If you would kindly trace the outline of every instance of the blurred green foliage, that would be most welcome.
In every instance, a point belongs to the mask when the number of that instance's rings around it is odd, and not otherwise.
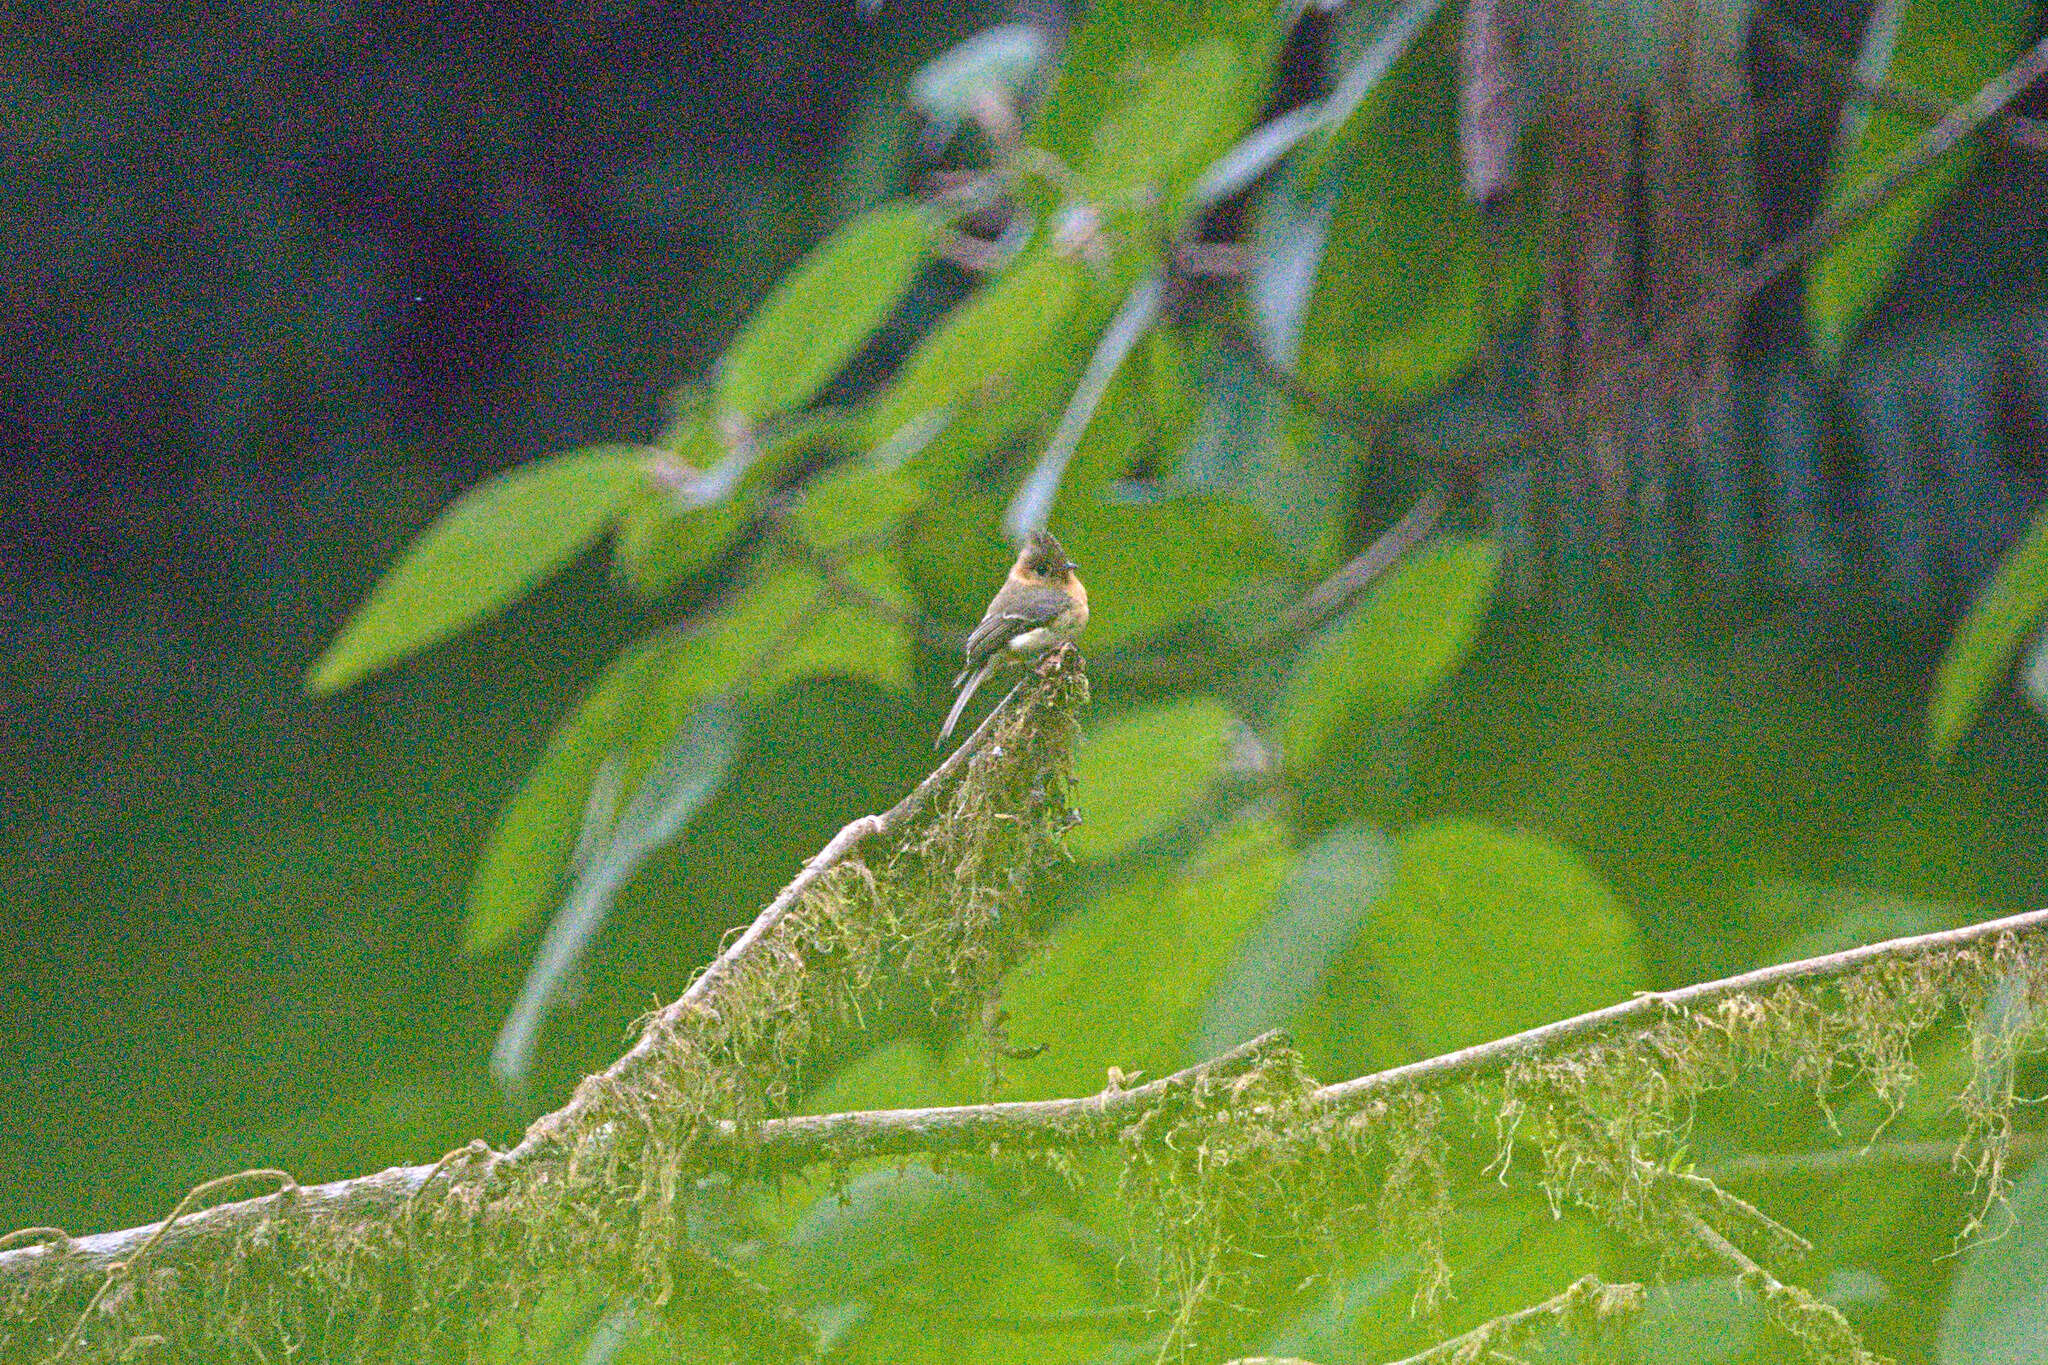
[[[529,977],[520,1073],[552,1008],[571,1011],[614,900],[689,918],[686,948],[602,999],[619,1007],[662,989],[842,818],[886,801],[919,771],[954,645],[1004,571],[1003,511],[1062,422],[1081,426],[1037,503],[1090,584],[1099,709],[1082,748],[1074,858],[1043,953],[1003,987],[1006,1039],[1042,1054],[1000,1062],[1005,1098],[1093,1093],[1110,1069],[1151,1077],[1285,1023],[1326,1079],[1425,1056],[1837,937],[1927,928],[2037,892],[2048,865],[2037,798],[2048,767],[2031,719],[1993,705],[1993,688],[2045,606],[2038,525],[1950,642],[1923,729],[1949,776],[1921,769],[1920,683],[1935,637],[1862,644],[1844,661],[1793,613],[1766,613],[1708,641],[1592,640],[1500,609],[1501,546],[1469,513],[1373,584],[1332,625],[1244,660],[1207,658],[1271,621],[1427,482],[1277,398],[1201,313],[1125,310],[1202,219],[1201,176],[1255,127],[1284,37],[1270,0],[1129,3],[1092,6],[1023,116],[1027,149],[985,171],[1021,216],[985,280],[933,263],[979,205],[891,199],[852,217],[771,289],[652,444],[575,450],[485,481],[416,538],[311,670],[315,692],[338,692],[505,611],[610,533],[615,579],[654,606],[575,655],[595,675],[576,698],[555,659],[530,664],[559,718],[485,840],[469,880],[462,951],[487,955],[584,917],[568,953]],[[1456,162],[1453,16],[1424,29],[1348,117],[1302,140],[1263,195],[1254,241],[1307,249],[1305,296],[1229,302],[1312,390],[1388,407],[1442,391],[1494,343],[1534,288],[1537,213],[1527,189],[1490,219],[1463,200]],[[1153,1335],[1103,1207],[1060,1183],[912,1166],[801,1182],[732,1211],[749,1267],[790,1294],[836,1360],[1130,1360]],[[1518,1189],[1459,1208],[1450,1248],[1461,1300],[1443,1325],[1411,1320],[1409,1249],[1369,1243],[1332,1248],[1328,1282],[1269,1329],[1272,1354],[1377,1360],[1552,1293],[1584,1271],[1633,1274],[1630,1251]],[[1767,1184],[1772,1211],[1824,1239],[1811,1275],[1887,1348],[1954,1365],[2029,1359],[2048,1346],[2035,1245],[2048,1226],[2035,1171],[2011,1205],[2019,1235],[1967,1250],[1951,1285],[1923,1243],[1825,1235],[1841,1195],[1795,1178]],[[872,1050],[819,1059],[804,1107],[825,1110],[973,1100],[991,1075],[984,1039],[934,1024],[913,1000],[882,1020]],[[252,1140],[250,1160],[290,1161],[294,1144],[329,1161],[503,1115],[466,1076]],[[1808,273],[1808,316],[1822,352],[1835,353],[1873,307],[1922,219],[1962,173],[1951,165]],[[2017,42],[2016,10],[1903,6],[1892,74],[1952,94],[1994,71]],[[1636,1336],[1643,1360],[1785,1360],[1753,1305],[1706,1281],[1681,1280]],[[366,852],[285,861],[266,843],[228,899],[274,897],[374,864],[379,895],[476,832],[406,839],[363,817]],[[1762,1143],[1787,1152],[1867,1138],[1760,1081],[1696,1133],[1703,1160]],[[558,1358],[668,1359],[631,1304],[562,1304]],[[1952,1225],[1968,1198],[1938,1166],[1839,1178]],[[1834,193],[1886,161],[1906,132],[1876,112],[1838,156]],[[865,393],[840,388],[896,324],[919,336]],[[946,78],[1026,90],[1008,46],[989,72],[964,62]],[[542,729],[530,688],[523,701],[475,691],[438,705],[511,707],[521,728]],[[513,634],[584,604],[551,597],[515,616]],[[943,311],[912,302],[935,274],[967,295]],[[242,1150],[227,1140],[164,1165],[178,1176]],[[492,646],[470,642],[453,672],[488,672]],[[1096,360],[1110,372],[1084,411],[1074,393]],[[1112,320],[1137,316],[1143,334],[1109,349]],[[332,812],[308,811],[294,833],[311,844]],[[440,931],[409,939],[411,953],[442,952]],[[1894,1128],[1939,1131],[1935,1113]]]
[[[2012,0],[1975,0],[1971,3],[1904,0],[1871,10],[1855,69],[1859,76],[1953,100],[1964,100],[2005,68],[2025,44],[2032,6]],[[1838,366],[1848,345],[1894,285],[1921,226],[1966,177],[1976,152],[1974,143],[1957,146],[1818,259],[1806,280],[1806,317],[1815,352],[1830,366]],[[1913,119],[1897,111],[1851,102],[1843,107],[1827,194],[1833,201],[1847,198],[1870,179],[1886,172],[1919,135]]]
[[[1008,553],[996,530],[1013,480],[1012,528],[1051,523],[1090,583],[1103,710],[1082,748],[1077,863],[1046,950],[1004,986],[1002,1036],[1027,1052],[994,1062],[973,1033],[937,1043],[903,1034],[821,1079],[805,1104],[822,1110],[971,1101],[999,1074],[1006,1097],[1088,1094],[1107,1074],[1156,1075],[1285,1023],[1316,1072],[1333,1078],[1426,1057],[1603,1005],[1720,962],[1641,918],[1670,890],[1636,875],[1634,902],[1568,842],[1585,819],[1507,826],[1470,794],[1424,815],[1396,761],[1484,635],[1500,578],[1500,548],[1469,525],[1413,551],[1321,632],[1151,703],[1120,699],[1123,661],[1197,650],[1203,624],[1251,622],[1307,589],[1364,500],[1397,506],[1401,485],[1356,490],[1312,467],[1348,438],[1263,419],[1216,333],[1159,306],[1160,274],[1207,204],[1189,192],[1251,126],[1279,46],[1267,5],[1098,6],[1074,34],[1024,127],[1025,153],[996,159],[977,194],[871,208],[824,241],[765,298],[655,450],[590,452],[547,467],[590,471],[550,518],[516,475],[459,504],[401,563],[313,675],[332,688],[483,615],[615,523],[619,570],[644,591],[693,597],[686,619],[627,650],[573,711],[504,815],[471,887],[468,950],[511,943],[553,910],[544,965],[574,912],[586,933],[652,847],[607,859],[624,810],[688,773],[690,801],[659,828],[679,831],[731,770],[732,745],[697,742],[709,711],[750,730],[789,724],[788,689],[843,675],[915,703],[938,676],[919,649],[973,615]],[[1263,342],[1313,390],[1397,405],[1453,382],[1528,299],[1535,257],[1527,191],[1489,220],[1463,199],[1452,115],[1454,26],[1448,15],[1419,27],[1380,79],[1283,162],[1258,230],[1263,252],[1311,252],[1278,295],[1252,298]],[[762,1261],[838,1360],[1108,1359],[1149,1330],[1088,1199],[916,1169],[860,1172],[835,1191],[800,1181],[762,1209]],[[1467,1324],[1544,1296],[1586,1269],[1621,1275],[1628,1261],[1581,1223],[1554,1223],[1518,1197],[1462,1210],[1450,1242]],[[1019,215],[988,278],[928,327],[887,379],[851,407],[804,411],[903,304],[930,250],[995,193],[1010,194]],[[1396,1307],[1410,1260],[1393,1246],[1338,1248],[1337,1296],[1272,1336],[1274,1351],[1368,1360],[1430,1339]],[[1928,720],[1932,748],[1951,755],[2043,603],[2031,586],[2036,536],[2013,557],[1951,647]],[[1856,326],[1918,220],[1955,180],[1947,173],[1815,267],[1808,298],[1824,347]],[[1691,673],[1653,664],[1587,690],[1654,734],[1720,720],[1719,672],[1750,666],[1736,656]],[[1730,906],[1786,945],[1881,913],[1886,892],[1830,889],[1825,908],[1740,880],[1766,867],[1735,855],[1720,879]],[[1699,1281],[1696,1306],[1639,1335],[1655,1359],[1775,1359],[1760,1317]],[[1580,745],[1549,760],[1594,782],[1630,784],[1587,716],[1553,715],[1516,743]],[[943,69],[951,116],[974,118],[977,98],[1013,99],[1030,84],[971,50]],[[1889,115],[1874,116],[1836,170],[1846,186],[1900,143]],[[1906,71],[1947,51],[1915,26],[1953,29],[1909,6],[1898,38]],[[1993,24],[1972,28],[1982,60],[1941,88],[1982,79],[2014,41]],[[1835,1272],[1859,1285],[1890,1275],[1867,1244]],[[518,1027],[538,1030],[555,985],[530,979]],[[2013,1272],[1990,1251],[1970,1257],[1964,1283]],[[1658,800],[1647,790],[1619,806],[1645,819]],[[488,561],[461,580],[454,548]]]

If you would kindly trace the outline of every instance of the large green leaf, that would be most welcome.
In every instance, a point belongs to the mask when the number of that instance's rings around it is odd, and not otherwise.
[[[463,495],[415,540],[308,673],[308,689],[322,695],[338,692],[379,668],[423,650],[510,604],[577,556],[611,525],[630,498],[646,486],[644,471],[657,452],[630,446],[601,446],[544,459],[495,476]]]
[[[737,694],[764,698],[799,677],[839,673],[902,691],[909,684],[910,644],[903,614],[881,615],[865,602],[842,595],[811,569],[767,556],[742,573],[743,587],[730,602],[677,630],[640,643],[621,655],[554,732],[541,758],[503,814],[472,881],[465,951],[485,952],[521,930],[551,905],[570,858],[600,764],[616,752],[624,764],[612,778],[618,803],[630,800],[690,715],[711,699]],[[839,565],[846,582],[897,614],[911,606],[891,551],[876,549],[848,556]]]
[[[1489,223],[1465,195],[1457,149],[1453,25],[1441,18],[1425,31],[1332,138],[1310,183],[1293,183],[1268,209],[1284,217],[1262,237],[1308,238],[1320,229],[1323,247],[1312,293],[1300,321],[1298,368],[1304,383],[1321,392],[1368,394],[1390,402],[1414,401],[1442,389],[1468,367],[1492,324],[1515,313],[1536,279],[1535,237],[1527,230],[1519,200],[1504,206],[1505,223]],[[1298,228],[1285,223],[1287,213],[1303,217]]]
[[[1289,1025],[1315,994],[1319,983],[1346,954],[1374,907],[1392,885],[1400,851],[1387,832],[1364,824],[1347,824],[1332,830],[1300,853],[1260,924],[1247,936],[1229,970],[1218,981],[1192,1051],[1200,1055],[1215,1055],[1269,1029]]]
[[[924,493],[918,482],[901,470],[881,469],[855,461],[807,482],[792,517],[794,527],[807,543],[823,552],[832,552],[852,541],[875,543],[893,536],[899,526],[923,503]]]
[[[1145,876],[1106,893],[1062,922],[1046,953],[1013,973],[1002,989],[1010,1038],[1018,1045],[1048,1044],[1044,1055],[1006,1068],[1020,1098],[1086,1094],[1101,1089],[1110,1065],[1158,1076],[1183,1064],[1215,981],[1235,954],[1239,941],[1276,889],[1290,860],[1285,832],[1276,821],[1257,819],[1226,830],[1182,866]],[[973,1071],[970,1052],[956,1066],[970,1095]]]
[[[720,406],[753,422],[801,407],[810,401],[894,310],[926,259],[932,232],[922,209],[911,202],[884,204],[855,218],[820,245],[777,285],[725,352],[718,369],[717,398]]]
[[[1469,651],[1492,599],[1499,556],[1491,541],[1448,539],[1424,545],[1372,587],[1352,612],[1305,649],[1288,682],[1280,707],[1283,748],[1289,764],[1304,768],[1323,759],[1350,728],[1383,725],[1409,714],[1455,669]]]
[[[1991,687],[2007,672],[2024,636],[2038,625],[2048,607],[2048,512],[2038,514],[2023,538],[2004,557],[1947,644],[1933,684],[1926,721],[1928,750],[1937,760],[1949,757],[1981,712]]]
[[[579,971],[620,892],[651,856],[671,844],[722,785],[744,731],[738,714],[729,703],[714,699],[682,717],[652,756],[615,748],[600,768],[591,799],[585,803],[573,873],[515,1001],[501,1025],[488,1065],[498,1083],[515,1094],[525,1091],[533,1048],[545,1021],[567,985]],[[635,767],[642,768],[630,788],[625,785]]]
[[[1277,52],[1284,31],[1275,6],[1266,0],[1224,0],[1220,3],[1181,4],[1171,0],[1120,0],[1089,6],[1064,46],[1055,78],[1032,123],[1029,141],[1078,169],[1099,149],[1113,118],[1110,111],[1129,95],[1129,87],[1205,38],[1229,42],[1242,69],[1263,74]],[[1263,80],[1248,81],[1256,89]]]
[[[1318,1074],[1350,1075],[1467,1046],[1623,1000],[1646,984],[1646,969],[1635,925],[1594,871],[1569,850],[1539,834],[1511,831],[1477,820],[1449,819],[1416,827],[1398,836],[1394,877],[1383,895],[1372,899],[1348,953],[1325,974],[1295,1026],[1301,1048]]]
[[[1205,391],[1206,403],[1184,448],[1176,479],[1185,485],[1247,502],[1261,510],[1285,554],[1319,575],[1333,571],[1348,553],[1348,537],[1358,496],[1359,450],[1347,437],[1334,434],[1317,418],[1289,402],[1260,375],[1252,359],[1238,350],[1215,356]]]
[[[688,690],[675,685],[678,666],[688,653],[690,641],[665,633],[630,646],[606,670],[550,735],[541,756],[502,813],[471,879],[462,951],[478,955],[500,946],[542,916],[555,900],[574,852],[592,784],[607,755],[617,752],[631,754],[657,746],[678,725],[688,706]],[[620,772],[619,783],[637,779],[637,772]]]
[[[1076,801],[1085,818],[1068,838],[1069,852],[1083,861],[1113,857],[1171,826],[1207,797],[1222,770],[1236,719],[1212,698],[1198,697],[1132,711],[1086,730],[1076,760]]]
[[[907,620],[911,605],[893,550],[879,547],[837,560],[838,587],[808,565],[763,559],[750,571],[740,592],[720,610],[689,626],[686,648],[675,663],[676,684],[695,696],[711,696],[734,690],[765,698],[796,678],[834,674],[863,679],[896,691],[907,688],[910,664]]]
[[[2004,1212],[1995,1216],[2002,1233],[1973,1244],[1965,1256],[1941,1324],[1935,1356],[1938,1365],[2016,1365],[2048,1359],[2048,1163],[2037,1163],[2013,1184]]]
[[[1583,1218],[1557,1215],[1539,1196],[1522,1195],[1477,1200],[1453,1213],[1445,1229],[1446,1256],[1453,1275],[1451,1300],[1439,1314],[1421,1315],[1411,1311],[1418,1259],[1412,1248],[1394,1245],[1334,1283],[1323,1303],[1293,1319],[1266,1346],[1271,1356],[1283,1359],[1374,1362],[1413,1356],[1453,1334],[1549,1297],[1581,1274],[1602,1268],[1602,1235]],[[1558,1365],[1601,1359],[1597,1354],[1544,1349],[1543,1336],[1506,1358]]]
[[[637,594],[652,598],[671,591],[681,580],[705,568],[731,545],[757,509],[754,499],[735,500],[697,507],[680,507],[666,491],[650,488],[632,495],[623,509],[614,536],[614,562],[617,573]]]
[[[756,694],[766,695],[797,679],[814,676],[843,676],[865,680],[890,691],[903,692],[909,689],[911,665],[910,616],[913,606],[893,550],[879,549],[842,559],[837,567],[843,589],[800,570],[789,571],[810,577],[816,603],[755,683]]]
[[[1113,109],[1095,136],[1096,154],[1087,165],[1086,176],[1093,193],[1109,202],[1157,202],[1171,216],[1200,171],[1239,135],[1256,111],[1254,90],[1239,51],[1221,37],[1206,40],[1149,63],[1139,62],[1138,88]]]
[[[1098,644],[1138,639],[1199,613],[1224,595],[1287,567],[1265,519],[1251,506],[1220,497],[1184,493],[1151,500],[1101,501],[1069,510],[1064,507],[1053,526],[1078,566],[1090,593],[1091,611],[1088,639]]]
[[[870,423],[870,444],[881,445],[914,420],[1004,398],[1017,376],[1062,328],[1079,300],[1082,282],[1076,263],[1050,256],[1038,256],[965,301],[936,326],[905,361],[891,386],[876,400]]]
[[[1027,1186],[996,1186],[970,1173],[937,1173],[922,1165],[865,1171],[814,1199],[790,1228],[779,1254],[781,1281],[799,1312],[816,1328],[828,1359],[860,1365],[935,1365],[967,1359],[996,1365],[1076,1365],[1101,1360],[1104,1347],[1124,1326],[1120,1316],[1104,1312],[1089,1321],[1089,1311],[1111,1308],[1130,1293],[1116,1273],[1118,1257],[1099,1234],[1030,1199]],[[1053,1333],[1043,1328],[1049,1314],[1074,1314]]]
[[[2033,7],[2024,0],[1901,0],[1871,7],[1858,74],[1955,100],[1965,98],[2006,66],[2025,40]],[[1806,316],[1813,349],[1829,366],[1836,365],[1873,309],[1893,286],[1910,245],[1933,210],[1944,201],[1975,164],[1975,145],[1967,142],[1944,155],[1813,263],[1806,277]],[[1854,100],[1844,107],[1825,203],[1840,203],[1873,177],[1883,174],[1916,140],[1925,122],[1893,109],[1875,109]]]

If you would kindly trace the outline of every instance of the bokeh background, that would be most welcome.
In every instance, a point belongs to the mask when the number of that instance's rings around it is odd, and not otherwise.
[[[0,1226],[120,1227],[157,1216],[195,1181],[243,1166],[285,1166],[307,1182],[428,1158],[477,1134],[502,1141],[594,1067],[846,818],[885,806],[926,771],[955,636],[988,586],[982,556],[925,569],[913,688],[806,677],[762,703],[710,804],[633,879],[547,1021],[523,1089],[503,1094],[485,1061],[528,968],[538,926],[493,954],[462,953],[466,888],[495,819],[578,694],[627,643],[718,600],[725,560],[650,600],[591,554],[498,618],[336,697],[308,697],[305,672],[408,541],[485,474],[592,442],[650,442],[766,290],[828,230],[944,165],[905,99],[923,63],[994,23],[1028,23],[1054,53],[1074,16],[990,3],[765,4],[731,5],[11,5],[0,24],[5,254],[0,269],[0,715]],[[1661,515],[1682,568],[1638,558],[1604,579],[1491,590],[1448,679],[1422,700],[1315,737],[1316,763],[1287,767],[1280,724],[1294,655],[1255,658],[1198,688],[1112,660],[1095,686],[1102,718],[1197,694],[1221,699],[1165,715],[1211,755],[1201,799],[1085,878],[1075,906],[1126,896],[1129,921],[1095,915],[1101,975],[1176,969],[1145,957],[1144,889],[1198,851],[1245,871],[1226,940],[1186,948],[1215,971],[1178,1050],[1227,1045],[1236,1024],[1294,1010],[1340,1070],[1430,1051],[1429,962],[1347,940],[1366,907],[1315,912],[1316,876],[1369,903],[1375,862],[1493,867],[1464,897],[1497,907],[1586,979],[1626,988],[1689,982],[1816,950],[1967,922],[2048,902],[2048,732],[2025,687],[1999,682],[1953,758],[1930,761],[1924,723],[1933,673],[1958,619],[2036,502],[2048,415],[2048,180],[2041,151],[1993,142],[1929,212],[1884,299],[1829,365],[1816,359],[1796,274],[1765,293],[1741,333],[1722,438]],[[1379,450],[1301,416],[1279,448],[1320,482],[1272,473],[1279,535],[1304,586],[1384,529],[1451,452],[1498,445],[1535,323],[1506,323],[1480,371],[1378,412]],[[1743,59],[1758,94],[1756,222],[1780,235],[1822,201],[1842,101],[1762,42]],[[1928,1351],[1947,1291],[1938,1223],[1957,1193],[1929,1175],[1843,1264],[1895,1349]],[[1306,17],[1277,58],[1269,113],[1323,90],[1399,6]],[[834,393],[856,398],[975,282],[971,271],[935,263]],[[1203,380],[1241,425],[1202,428],[1248,481],[1283,393],[1222,349]],[[1492,465],[1447,530],[1514,559],[1529,478]],[[1852,55],[1868,18],[1861,6],[1825,0],[1767,11]],[[1262,248],[1291,221],[1258,190],[1212,215],[1210,236]],[[1826,1134],[1737,1106],[1717,1132],[1725,1153]],[[1258,955],[1314,970],[1309,987],[1261,980]],[[912,1003],[881,1028],[942,1048]],[[2037,12],[2008,4],[1984,21],[2039,35]],[[1264,865],[1266,836],[1327,861]]]

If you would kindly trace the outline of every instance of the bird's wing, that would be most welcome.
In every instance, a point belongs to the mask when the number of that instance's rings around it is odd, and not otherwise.
[[[1003,648],[1014,637],[1047,624],[1072,605],[1071,599],[1058,588],[1036,585],[1016,585],[1004,589],[967,640],[965,653],[969,668]]]

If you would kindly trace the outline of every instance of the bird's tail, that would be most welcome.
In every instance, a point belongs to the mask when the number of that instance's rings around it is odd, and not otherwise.
[[[966,706],[979,687],[988,677],[995,667],[996,660],[991,658],[969,677],[963,672],[962,676],[967,678],[954,703],[934,744],[935,749],[943,745],[953,732]]]

